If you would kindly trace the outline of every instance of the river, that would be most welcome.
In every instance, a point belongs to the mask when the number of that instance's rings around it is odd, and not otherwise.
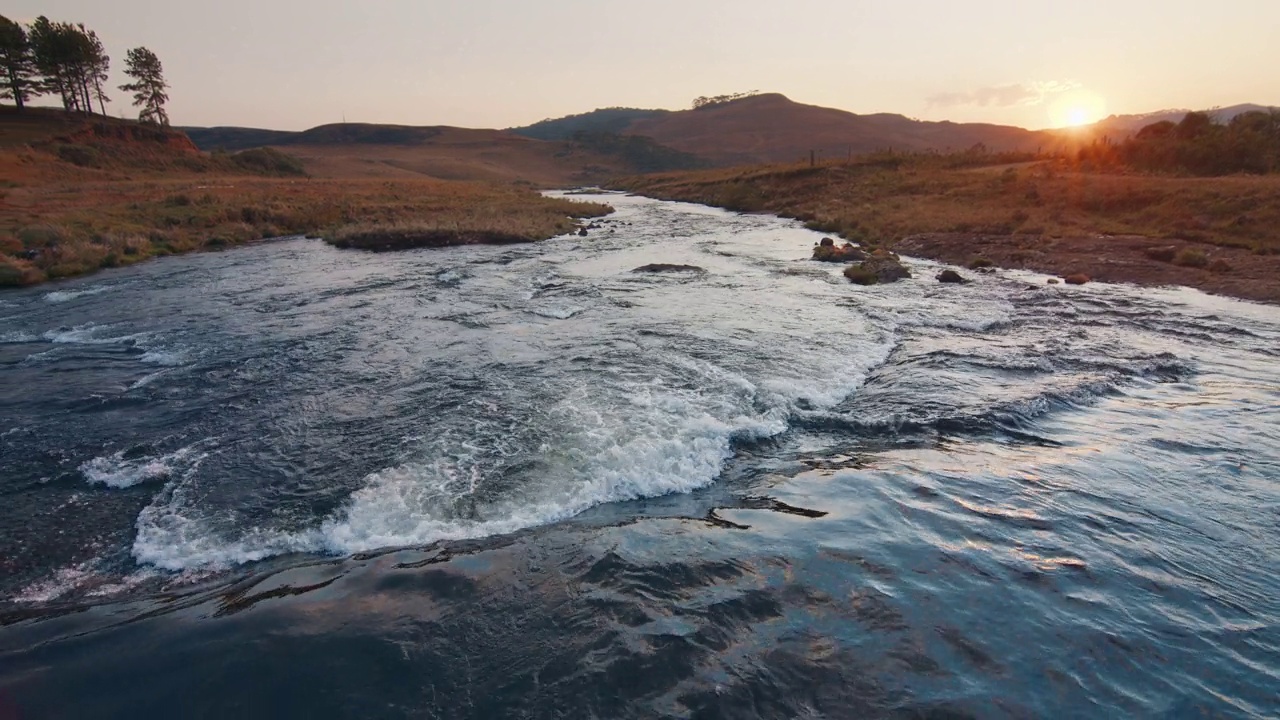
[[[959,287],[933,280],[941,265],[908,259],[916,277],[893,285],[861,288],[807,257],[818,236],[792,221],[618,195],[607,198],[618,210],[589,235],[529,244],[366,254],[297,237],[219,253],[166,258],[56,284],[0,293],[0,717],[890,717],[1276,717],[1280,704],[1280,309],[1175,289],[1051,285],[1032,273],[996,272]],[[648,263],[688,264],[701,270],[634,273]]]

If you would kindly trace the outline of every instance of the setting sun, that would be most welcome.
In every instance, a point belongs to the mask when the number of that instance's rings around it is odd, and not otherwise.
[[[1049,105],[1049,118],[1053,127],[1078,127],[1095,123],[1106,116],[1106,102],[1099,96],[1085,90],[1077,90],[1064,93]]]
[[[1092,120],[1091,115],[1088,109],[1081,107],[1070,108],[1067,114],[1066,125],[1074,127],[1089,124]]]

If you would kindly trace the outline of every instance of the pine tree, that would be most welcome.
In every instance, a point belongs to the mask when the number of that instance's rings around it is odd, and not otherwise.
[[[30,28],[29,35],[34,62],[41,79],[41,92],[60,95],[65,111],[82,111],[84,103],[76,67],[79,59],[74,27],[66,23],[53,23],[44,16],[39,16]]]
[[[110,57],[106,54],[105,47],[94,31],[89,30],[86,35],[89,42],[89,81],[92,89],[93,95],[97,100],[102,114],[106,116],[105,102],[110,101],[110,97],[106,95],[104,83],[109,79]]]
[[[38,85],[35,81],[36,70],[27,33],[22,26],[0,15],[0,98],[13,99],[18,109],[22,110],[29,99],[38,94]]]
[[[169,126],[169,119],[163,105],[169,100],[166,91],[168,86],[163,78],[161,61],[153,52],[143,47],[128,50],[126,58],[126,74],[136,81],[119,87],[121,90],[134,93],[133,105],[142,108],[139,117],[140,121],[165,126]]]

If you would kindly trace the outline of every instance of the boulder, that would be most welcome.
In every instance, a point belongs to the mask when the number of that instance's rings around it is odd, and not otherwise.
[[[953,270],[947,269],[938,274],[936,278],[941,283],[962,284],[966,284],[972,281],[965,278],[957,272]]]
[[[588,236],[588,229],[585,227],[583,227],[578,230],[578,235],[584,237]]]
[[[1076,273],[1064,277],[1063,280],[1066,284],[1073,285],[1082,285],[1090,282],[1090,277],[1082,273]]]
[[[821,244],[814,247],[812,259],[817,261],[846,263],[865,260],[868,256],[865,252],[849,243],[837,247],[830,238],[824,238]]]
[[[910,278],[911,274],[907,267],[903,265],[897,255],[884,250],[878,250],[865,260],[846,269],[844,273],[845,277],[855,284],[868,285],[894,282],[906,278]]]
[[[1047,284],[1051,285],[1055,285],[1060,284],[1059,280],[1055,278],[1050,278],[1047,280]]]

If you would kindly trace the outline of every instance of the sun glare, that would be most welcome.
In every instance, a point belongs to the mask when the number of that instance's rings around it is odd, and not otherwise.
[[[1072,127],[1082,126],[1091,122],[1091,116],[1087,108],[1080,107],[1070,108],[1067,114],[1066,121],[1066,125]]]
[[[1079,127],[1092,124],[1106,117],[1106,102],[1100,97],[1087,91],[1080,90],[1064,94],[1049,106],[1049,118],[1053,127]]]

